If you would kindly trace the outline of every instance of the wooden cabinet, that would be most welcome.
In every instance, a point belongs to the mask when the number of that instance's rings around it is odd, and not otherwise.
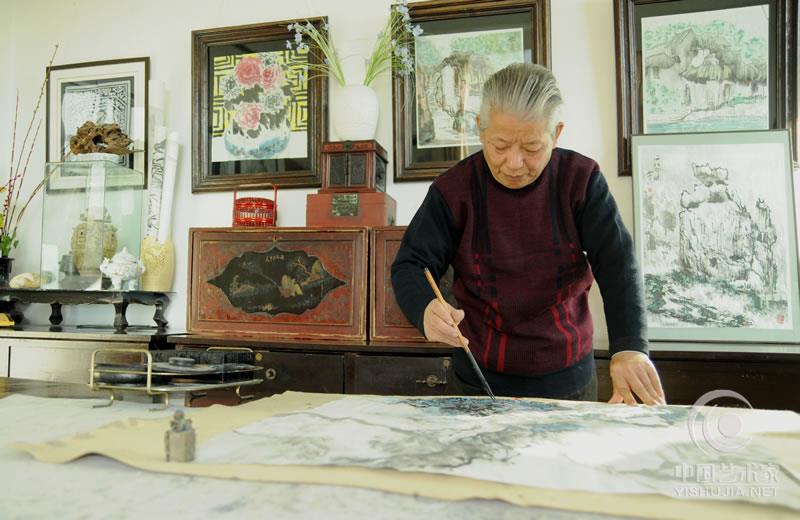
[[[366,320],[367,316],[368,238],[367,228],[191,228],[190,233],[190,268],[187,327],[192,333],[238,337],[250,335],[272,340],[297,339],[326,341],[336,338],[342,341],[363,342],[367,339]]]
[[[265,368],[258,376],[264,378],[264,383],[241,390],[256,399],[286,391],[396,395],[456,395],[465,393],[454,373],[451,360],[453,348],[442,345],[353,345],[344,343],[274,342],[251,338],[235,339],[194,335],[172,336],[168,341],[176,348],[249,348],[256,351],[256,363]],[[240,400],[232,391],[227,390],[191,398],[191,406],[201,406],[217,403],[234,404]]]
[[[264,368],[264,372],[259,372],[259,377],[263,377],[264,382],[252,388],[254,394],[269,395],[286,391],[297,391],[321,393],[341,393],[345,392],[344,383],[344,356],[340,354],[280,352],[266,350],[257,352],[256,357],[256,363]]]
[[[452,360],[455,348],[443,345],[383,342],[366,345],[359,344],[289,341],[278,343],[255,337],[246,338],[212,337],[197,335],[180,335],[167,338],[173,348],[244,347],[257,351],[257,363],[264,367],[264,383],[245,391],[258,398],[286,391],[326,392],[354,394],[405,395],[475,395],[478,390],[461,384],[454,371]],[[650,354],[660,374],[669,404],[692,405],[708,391],[721,389],[735,391],[745,397],[754,408],[800,410],[798,395],[800,376],[800,347],[787,347],[786,352],[770,352],[766,346],[758,346],[749,351],[702,352],[683,350],[659,351],[656,346]],[[611,395],[608,351],[597,349],[595,353],[598,378],[598,396],[600,401],[607,401]],[[192,400],[192,406],[218,402],[236,404],[240,400],[231,390]]]
[[[344,355],[333,353],[309,353],[276,351],[261,349],[256,349],[255,364],[264,368],[256,373],[257,378],[263,379],[262,383],[241,389],[241,396],[237,395],[233,389],[224,389],[188,396],[187,401],[190,406],[196,407],[217,404],[235,405],[242,401],[241,397],[248,399],[257,399],[288,391],[297,391],[317,393],[344,393]],[[214,346],[194,345],[188,348],[206,348]]]
[[[658,350],[658,344],[651,346],[651,359],[659,373],[668,404],[692,405],[706,393],[715,390],[730,390],[743,396],[754,408],[800,410],[800,346],[778,348],[765,345],[745,345],[733,346],[727,351]],[[595,350],[598,379],[598,399],[605,402],[611,397],[612,386],[609,374],[610,359],[607,350]],[[712,403],[718,405],[739,406],[743,405],[732,400]]]
[[[372,355],[359,353],[346,355],[345,386],[345,393],[389,395],[459,395],[465,392],[453,370],[451,356],[391,355]]]

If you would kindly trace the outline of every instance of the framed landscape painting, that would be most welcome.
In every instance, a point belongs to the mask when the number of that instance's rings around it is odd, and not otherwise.
[[[480,150],[479,134],[476,120],[479,110],[483,84],[490,75],[512,63],[523,62],[549,65],[549,2],[545,0],[519,0],[462,2],[453,0],[435,0],[409,4],[410,23],[421,26],[423,33],[414,40],[415,74],[409,77],[395,76],[393,86],[394,120],[394,178],[397,182],[433,179],[465,157]]]
[[[492,74],[512,63],[524,61],[522,28],[516,28],[448,34],[424,35],[415,38],[416,124],[417,148],[445,148],[455,146],[480,146],[478,130],[473,118],[479,113],[482,83]],[[462,68],[469,71],[469,84],[460,90],[456,84]],[[467,55],[462,51],[467,48],[472,51]]]
[[[650,339],[657,340],[748,342],[798,342],[800,331],[797,237],[791,166],[790,135],[787,130],[633,136],[634,195],[636,251],[643,273]]]
[[[193,177],[192,188],[193,192],[230,190],[246,185],[251,188],[275,185],[282,187],[320,186],[321,143],[326,139],[327,113],[327,76],[309,72],[319,58],[306,49],[289,49],[286,44],[293,34],[286,28],[292,20],[273,23],[201,30],[192,32],[193,58]],[[320,26],[323,19],[311,19],[309,23]]]
[[[796,100],[796,3],[788,0],[716,0],[701,2],[685,0],[615,0],[617,48],[619,138],[619,165],[621,175],[630,174],[630,135],[635,134],[651,134],[795,128]]]

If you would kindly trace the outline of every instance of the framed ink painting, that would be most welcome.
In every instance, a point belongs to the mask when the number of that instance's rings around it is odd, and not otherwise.
[[[790,135],[788,130],[652,135],[633,136],[634,198],[636,253],[643,272],[648,324],[652,340],[750,342],[798,342],[800,331],[797,236],[791,170]]]

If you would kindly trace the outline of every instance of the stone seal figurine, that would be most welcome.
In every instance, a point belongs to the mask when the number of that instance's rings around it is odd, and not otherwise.
[[[186,419],[183,410],[176,410],[170,422],[170,429],[166,431],[164,436],[166,457],[167,462],[190,462],[194,460],[195,455],[196,433],[192,426],[191,419]]]
[[[128,252],[126,247],[109,259],[105,257],[99,268],[101,272],[111,280],[113,290],[130,290],[135,288],[131,282],[144,272],[145,268],[143,262]]]

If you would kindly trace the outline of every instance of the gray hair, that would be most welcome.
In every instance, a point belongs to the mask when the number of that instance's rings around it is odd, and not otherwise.
[[[513,63],[491,75],[483,85],[480,113],[480,130],[486,130],[492,110],[498,110],[516,115],[525,121],[544,118],[548,123],[548,129],[554,136],[563,99],[555,77],[550,70],[540,65],[525,63]]]

